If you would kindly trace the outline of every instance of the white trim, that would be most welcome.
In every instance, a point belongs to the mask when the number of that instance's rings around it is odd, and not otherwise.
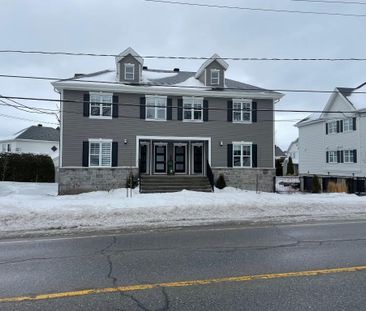
[[[131,63],[124,63],[124,80],[131,81],[135,80],[135,64]],[[132,68],[132,79],[127,78],[126,73],[127,75],[127,67]]]
[[[183,96],[182,101],[183,107],[183,122],[204,122],[203,118],[204,102],[204,98],[202,97],[187,96]],[[201,114],[201,118],[199,119],[194,119],[194,115],[195,109],[194,107],[196,103],[197,100],[197,104],[201,104],[201,110],[200,108]],[[185,110],[190,110],[191,112],[191,118],[189,119],[185,119]],[[189,108],[185,108],[185,101],[191,101],[191,107]]]
[[[253,149],[252,147],[253,143],[251,142],[246,142],[242,141],[240,142],[232,142],[233,147],[232,154],[232,167],[235,168],[252,168],[253,164]],[[250,157],[249,155],[250,165],[248,166],[243,166],[243,146],[249,146],[250,148]],[[238,145],[241,146],[240,163],[242,165],[238,166],[234,166],[234,156],[235,158],[234,151],[234,145]]]
[[[64,92],[65,91],[61,90],[60,95],[61,102],[60,103],[60,132],[59,149],[59,168],[63,167],[63,106]]]
[[[145,95],[145,120],[148,121],[167,121],[167,96],[155,95]],[[158,109],[162,109],[163,107],[158,106],[157,102],[156,104],[157,99],[162,99],[166,102],[164,103],[165,107],[165,115],[163,119],[157,118],[157,111]],[[153,99],[154,101],[154,106],[153,104],[155,118],[147,118],[147,106],[148,108],[147,100],[149,99]]]
[[[104,139],[100,138],[96,139],[89,138],[88,141],[89,142],[88,145],[88,167],[95,168],[111,168],[112,166],[112,150],[113,146],[112,144],[113,140],[111,139]],[[95,143],[99,144],[99,165],[97,166],[91,166],[90,163],[90,155],[91,155],[90,151],[91,147],[91,143]],[[101,144],[104,143],[110,143],[110,165],[106,166],[104,166],[100,165],[102,160],[102,151]]]
[[[238,98],[233,98],[232,103],[233,103],[232,112],[232,123],[235,124],[251,124],[253,123],[252,118],[253,101],[252,99]],[[234,113],[238,111],[234,109],[234,105],[236,104],[240,104],[240,118],[242,118],[238,121],[234,120]],[[243,119],[243,114],[245,113],[249,113],[250,118],[248,121],[244,120]],[[250,104],[250,110],[248,111],[244,111],[243,106],[243,104]]]
[[[89,118],[92,119],[112,119],[113,117],[113,93],[99,92],[89,92]],[[91,96],[106,96],[110,97],[111,101],[107,103],[100,100],[99,102],[92,102],[91,100]],[[110,116],[104,116],[103,113],[103,105],[110,105],[110,109],[111,113]],[[92,115],[92,104],[99,105],[99,115]]]
[[[199,78],[202,73],[210,64],[216,60],[224,69],[225,70],[229,67],[228,63],[222,59],[219,55],[215,53],[212,57],[206,60],[201,66],[195,75],[195,78]]]
[[[218,69],[210,69],[210,84],[213,85],[220,85],[220,70]],[[213,80],[212,77],[213,79],[212,75],[215,71],[216,72],[218,73],[217,82],[218,83],[213,83],[212,80]]]
[[[139,159],[138,161],[139,145],[139,140],[179,140],[202,141],[208,141],[208,161],[211,166],[211,137],[194,137],[166,136],[136,136],[136,162],[136,167],[138,167]]]
[[[97,89],[102,91],[106,91],[120,93],[151,95],[174,95],[181,96],[185,95],[190,96],[197,96],[232,99],[234,97],[254,98],[263,99],[281,99],[285,94],[277,93],[269,93],[270,91],[263,90],[251,91],[243,91],[239,92],[231,91],[215,91],[210,89],[206,90],[197,90],[185,88],[173,87],[164,87],[144,86],[128,85],[121,83],[112,83],[110,84],[106,83],[74,81],[58,81],[50,83],[58,90],[65,89],[70,90],[93,91]]]

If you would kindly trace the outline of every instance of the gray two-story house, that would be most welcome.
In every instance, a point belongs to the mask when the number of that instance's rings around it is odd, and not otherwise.
[[[174,178],[181,181],[198,178],[214,181],[220,174],[224,175],[227,185],[250,190],[272,191],[274,171],[274,104],[284,95],[226,78],[228,64],[216,54],[204,62],[197,72],[181,71],[178,67],[171,70],[155,70],[144,67],[144,59],[129,47],[117,57],[114,69],[101,71],[89,74],[77,74],[72,78],[51,83],[60,94],[61,113],[60,166],[59,194],[67,194],[124,187],[129,173],[139,175],[142,182],[154,178],[160,183],[165,176],[174,184]]]

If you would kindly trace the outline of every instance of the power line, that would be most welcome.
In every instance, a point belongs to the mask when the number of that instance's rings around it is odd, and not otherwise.
[[[204,86],[184,85],[183,86],[177,85],[172,85],[161,83],[132,83],[112,81],[85,80],[80,80],[64,79],[56,77],[27,76],[15,75],[0,74],[0,77],[7,78],[32,79],[36,80],[59,81],[61,82],[68,81],[86,83],[90,83],[111,84],[120,85],[143,86],[157,86],[169,88],[195,89],[209,90],[209,87]],[[331,94],[338,92],[335,90],[306,89],[287,89],[283,88],[273,89],[264,89],[242,88],[235,87],[229,88],[230,87],[225,87],[226,90],[250,91],[267,92],[277,92],[300,93],[312,93]],[[366,94],[366,92],[360,91],[353,91],[352,94]]]
[[[8,115],[4,114],[1,114],[0,112],[0,117],[8,118],[13,119],[21,120],[26,121],[30,121],[32,122],[43,123],[49,124],[60,125],[57,123],[44,121],[31,119],[18,117]]]
[[[344,13],[329,12],[309,11],[294,10],[282,9],[260,8],[246,7],[235,6],[221,5],[202,3],[194,3],[178,1],[158,0],[143,0],[149,2],[159,3],[171,5],[180,5],[211,8],[222,9],[233,9],[238,10],[257,11],[264,12],[281,13],[300,14],[323,15],[334,16],[353,17],[362,18],[366,17],[366,14]]]
[[[366,58],[349,57],[347,58],[321,58],[317,57],[309,58],[290,58],[268,57],[220,57],[224,60],[241,61],[328,61],[332,62],[341,61],[366,61]],[[0,50],[0,53],[5,54],[9,53],[16,54],[32,54],[47,55],[78,56],[103,57],[116,57],[120,55],[116,54],[90,53],[75,52],[55,51],[45,51],[15,50],[8,49],[4,50]],[[166,59],[189,60],[206,60],[211,59],[211,57],[197,56],[175,56],[153,55],[143,55],[142,58],[149,59]]]
[[[366,2],[355,1],[351,1],[333,0],[291,0],[289,1],[300,2],[306,2],[317,3],[334,4],[343,4],[360,5],[366,5]]]
[[[322,110],[306,110],[284,109],[277,109],[259,108],[255,111],[262,112],[275,112],[306,113],[325,113],[346,114],[355,113],[355,111],[344,111],[340,110],[334,111],[326,110],[328,111]],[[60,102],[69,103],[75,103],[84,104],[84,101],[74,100],[66,100],[47,98],[29,97],[7,96],[0,96],[0,98],[13,99],[27,100],[34,101]],[[118,103],[117,106],[136,107],[140,107],[140,104],[136,104]],[[223,108],[208,108],[207,111],[227,111],[227,107]],[[252,109],[232,109],[238,111],[252,111]],[[172,106],[172,109],[181,109],[181,107],[176,106]],[[148,107],[160,107],[162,106],[156,105],[148,105]],[[80,114],[77,111],[76,113]],[[205,108],[202,109],[205,110]]]

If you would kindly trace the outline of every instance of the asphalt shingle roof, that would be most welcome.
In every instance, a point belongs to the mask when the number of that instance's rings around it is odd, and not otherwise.
[[[23,131],[22,133],[17,136],[16,135],[16,139],[26,139],[33,140],[52,141],[59,141],[60,132],[56,129],[51,127],[37,126],[31,126]]]

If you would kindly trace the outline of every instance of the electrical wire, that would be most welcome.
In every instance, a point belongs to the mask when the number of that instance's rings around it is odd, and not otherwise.
[[[343,4],[360,5],[366,5],[366,2],[356,1],[351,1],[333,0],[291,0],[289,1],[300,2],[304,2],[328,4]]]
[[[244,10],[248,11],[267,12],[278,13],[301,14],[316,15],[339,16],[348,17],[365,18],[366,14],[346,13],[327,12],[313,11],[292,10],[286,9],[277,9],[265,8],[243,7],[238,6],[220,5],[204,3],[196,3],[179,1],[159,0],[143,0],[146,2],[150,2],[171,5],[179,5],[190,6],[210,8],[223,9],[227,9]]]

